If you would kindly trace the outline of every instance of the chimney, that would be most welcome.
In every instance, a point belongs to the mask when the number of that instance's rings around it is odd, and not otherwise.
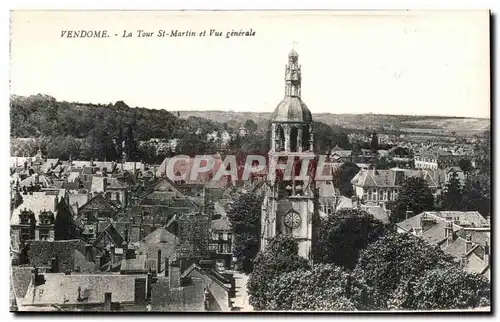
[[[169,262],[168,258],[165,259],[164,270],[164,276],[167,277],[169,276]]]
[[[85,247],[85,257],[86,261],[92,261],[93,258],[92,253],[92,245],[88,244],[86,244]]]
[[[112,311],[111,307],[112,299],[112,293],[110,292],[105,292],[104,295],[104,309],[106,312],[110,312]]]
[[[406,213],[406,219],[408,219],[412,217],[413,217],[413,211],[411,211],[407,210]]]
[[[158,249],[157,254],[157,275],[158,277],[161,271],[161,249]]]
[[[101,257],[100,255],[96,255],[95,266],[95,271],[98,272],[100,271],[101,265]]]
[[[464,269],[466,266],[468,261],[467,258],[466,254],[463,254],[460,261],[460,268]]]
[[[122,245],[123,252],[122,259],[124,260],[129,259],[128,256],[128,245],[127,241],[124,241]]]
[[[445,236],[447,239],[447,245],[451,244],[452,243],[454,239],[453,232],[453,222],[448,220],[445,229]]]
[[[110,249],[111,265],[114,265],[115,263],[115,245],[113,244],[111,244]]]
[[[488,243],[489,242],[486,242],[484,248],[484,259],[483,259],[486,265],[489,266],[490,264],[490,247]]]
[[[466,254],[469,253],[472,248],[472,236],[469,234],[467,234],[466,237],[466,241],[465,252]]]
[[[421,216],[420,221],[422,232],[424,232],[428,230],[433,227],[436,223],[436,222],[435,218],[432,218],[427,215],[427,213],[423,213]]]
[[[32,270],[31,282],[35,287],[37,284],[37,282],[39,278],[38,268],[36,267],[35,266]]]
[[[129,236],[128,224],[124,231],[124,236],[125,242],[129,243],[128,242],[128,236],[129,238],[128,234]]]
[[[53,257],[51,260],[51,267],[50,269],[51,273],[57,273],[59,272],[58,265],[58,261],[56,257]]]
[[[149,271],[146,276],[146,299],[150,299],[151,295],[151,289],[152,279],[152,275]]]
[[[169,271],[169,287],[172,288],[176,288],[180,287],[180,263],[176,261],[170,264]]]

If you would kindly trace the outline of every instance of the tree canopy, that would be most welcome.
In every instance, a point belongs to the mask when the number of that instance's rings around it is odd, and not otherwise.
[[[391,294],[396,291],[401,282],[414,277],[418,276],[428,270],[436,268],[447,268],[454,265],[450,257],[446,255],[438,248],[430,245],[425,241],[411,234],[390,233],[369,245],[366,249],[362,250],[357,264],[354,271],[357,277],[364,279],[369,286],[375,288],[376,296],[380,301],[379,306],[384,307]]]
[[[326,263],[331,263],[349,269],[353,269],[357,262],[360,251],[379,238],[385,233],[386,229],[382,222],[376,219],[366,211],[354,209],[342,209],[321,220],[318,246],[315,250],[315,257],[320,261]]]
[[[412,211],[414,215],[416,215],[424,211],[434,209],[434,197],[427,183],[423,178],[417,177],[408,177],[403,183],[400,189],[397,197],[394,203],[392,203],[392,214],[390,218],[392,222],[399,222],[406,219],[406,211]]]

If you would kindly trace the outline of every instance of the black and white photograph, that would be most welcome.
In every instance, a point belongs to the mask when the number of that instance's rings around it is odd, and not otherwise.
[[[11,312],[119,313],[188,312],[333,312],[337,313],[388,312],[435,312],[492,313],[491,231],[492,199],[490,10],[408,10],[376,11],[294,10],[252,11],[14,10],[10,12],[10,150],[9,173],[10,210],[9,283]]]

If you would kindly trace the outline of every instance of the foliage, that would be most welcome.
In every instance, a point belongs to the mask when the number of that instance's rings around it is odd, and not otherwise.
[[[190,148],[190,140],[184,141],[183,150],[195,150],[209,145],[205,139],[205,134],[224,130],[224,124],[218,123],[195,117],[181,119],[166,110],[151,110],[143,108],[131,108],[121,101],[109,105],[84,104],[76,102],[60,102],[49,96],[39,95],[24,97],[12,96],[10,102],[11,136],[15,138],[37,138],[43,145],[42,149],[49,158],[60,158],[65,161],[71,154],[73,159],[105,159],[109,161],[121,158],[121,145],[124,140],[130,160],[139,160],[141,152],[137,146],[137,142],[157,138],[167,140],[184,138],[193,139],[193,134],[200,130],[200,138],[199,142],[193,142],[194,148]],[[13,153],[17,151],[19,156],[23,154],[22,147],[14,146]],[[34,155],[31,150],[25,155]]]
[[[340,194],[349,198],[353,195],[353,187],[351,181],[354,177],[359,171],[360,169],[355,163],[351,162],[347,162],[342,164],[339,168],[335,169],[333,176],[333,182],[334,186],[338,188],[340,192]]]
[[[358,262],[354,271],[356,276],[365,280],[368,286],[374,288],[380,307],[384,307],[391,294],[396,291],[400,283],[413,277],[418,276],[428,270],[436,268],[452,267],[452,259],[446,255],[437,247],[431,246],[425,241],[410,234],[390,233],[371,244],[361,252]]]
[[[460,159],[459,162],[459,166],[461,170],[465,173],[468,173],[472,172],[474,168],[473,167],[470,159]]]
[[[262,201],[253,195],[249,194],[245,194],[233,201],[227,215],[232,228],[234,239],[234,255],[242,265],[242,270],[246,273],[251,273],[253,266],[253,261],[259,250],[260,244],[261,222],[261,207]]]
[[[488,280],[483,276],[476,274],[469,273],[457,268],[452,268],[442,269],[440,268],[427,271],[419,278],[412,278],[402,282],[389,301],[389,308],[403,310],[436,310],[467,309],[490,305],[490,286]]]
[[[465,183],[463,190],[462,209],[466,211],[476,211],[480,212],[484,216],[490,216],[491,210],[491,178],[487,175],[476,175],[474,176],[469,176]]]
[[[360,251],[365,248],[371,243],[383,236],[386,230],[382,222],[375,219],[372,215],[365,211],[354,209],[343,209],[333,214],[321,219],[318,247],[315,250],[315,257],[320,261],[326,263],[332,263],[350,269],[354,268],[358,259]]]
[[[266,310],[329,311],[349,311],[356,310],[360,305],[360,299],[365,300],[367,289],[349,273],[336,266],[328,264],[319,264],[309,268],[304,268],[288,272],[278,275],[274,278],[268,281],[271,292],[269,298],[273,299],[267,305]]]
[[[427,182],[423,178],[415,177],[409,177],[404,182],[401,187],[391,210],[392,214],[390,218],[392,222],[399,222],[406,219],[406,210],[412,211],[415,215],[427,210],[432,210],[434,207],[434,198]]]
[[[250,132],[248,133],[253,134],[256,130],[257,132],[258,126],[253,120],[249,119],[245,122],[244,127]]]
[[[320,122],[313,122],[314,132],[315,141],[314,139],[315,148],[315,152],[319,154],[324,154],[328,152],[331,148],[337,145],[342,148],[346,149],[350,149],[350,145],[349,140],[346,133],[341,131],[341,130]]]
[[[462,190],[461,183],[456,172],[453,172],[450,177],[443,192],[439,197],[439,204],[441,210],[450,211],[458,211],[462,209],[462,203],[463,195]]]
[[[278,235],[270,239],[265,251],[257,253],[254,263],[254,267],[247,284],[247,289],[250,296],[250,304],[257,310],[266,310],[273,305],[274,301],[273,286],[270,282],[272,279],[276,278],[285,273],[294,271],[301,269],[309,268],[309,264],[307,260],[297,255],[298,245],[295,239],[288,235]]]

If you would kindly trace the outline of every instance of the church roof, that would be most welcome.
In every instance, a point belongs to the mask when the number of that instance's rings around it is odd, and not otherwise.
[[[289,53],[289,57],[298,57],[298,53],[296,52],[294,48],[293,47]]]
[[[310,111],[305,103],[301,101],[301,99],[297,97],[285,97],[278,105],[275,110],[272,117],[272,122],[299,122],[312,123],[312,116]]]

